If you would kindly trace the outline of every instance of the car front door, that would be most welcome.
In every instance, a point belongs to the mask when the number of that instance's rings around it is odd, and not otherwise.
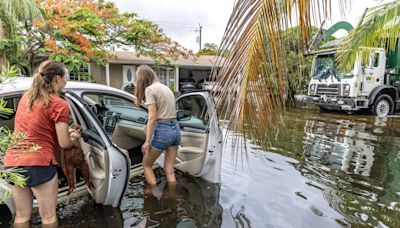
[[[190,117],[188,118],[178,119],[181,130],[181,143],[178,149],[177,160],[175,166],[177,169],[195,176],[202,177],[212,182],[216,183],[220,183],[222,151],[222,132],[219,126],[217,113],[213,99],[209,92],[196,92],[185,94],[179,97],[176,102],[177,114],[180,111],[186,111],[190,113]]]
[[[130,166],[130,161],[128,155],[113,145],[101,124],[90,110],[84,103],[82,99],[71,91],[67,91],[65,94],[65,99],[69,102],[72,116],[74,118],[74,122],[80,124],[82,127],[82,140],[80,140],[80,144],[84,153],[85,158],[88,163],[91,181],[95,187],[92,189],[88,189],[90,194],[97,203],[105,205],[110,205],[117,208],[120,204],[129,180]]]

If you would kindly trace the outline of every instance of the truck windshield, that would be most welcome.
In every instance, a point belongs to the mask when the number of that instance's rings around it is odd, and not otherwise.
[[[343,72],[339,71],[336,67],[336,63],[334,55],[334,53],[326,55],[318,55],[315,60],[315,67],[313,71],[313,78],[318,80],[325,79],[329,78],[331,75],[338,80],[343,79],[351,78],[354,76],[352,72]]]

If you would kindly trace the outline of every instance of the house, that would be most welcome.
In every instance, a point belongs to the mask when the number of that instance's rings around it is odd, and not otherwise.
[[[94,80],[98,83],[108,85],[113,87],[130,91],[131,87],[135,81],[136,68],[140,65],[145,64],[151,66],[155,70],[158,77],[161,82],[169,87],[176,92],[180,91],[180,86],[182,82],[191,81],[198,83],[204,88],[208,86],[206,84],[209,79],[213,67],[216,60],[216,56],[204,56],[185,58],[181,57],[176,60],[172,60],[169,65],[163,64],[157,66],[156,62],[153,58],[145,56],[138,56],[135,52],[117,51],[111,53],[116,57],[108,60],[106,66],[99,65],[94,62],[90,64],[88,69],[85,69]],[[71,80],[85,80],[82,78],[74,77],[73,74],[69,76]]]

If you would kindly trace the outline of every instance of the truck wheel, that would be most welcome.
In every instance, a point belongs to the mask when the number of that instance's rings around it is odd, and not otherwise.
[[[372,114],[379,116],[385,116],[390,115],[393,111],[393,100],[389,95],[383,94],[377,98],[372,106],[371,105],[371,110]]]

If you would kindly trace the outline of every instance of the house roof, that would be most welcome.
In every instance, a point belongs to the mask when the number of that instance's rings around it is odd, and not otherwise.
[[[147,64],[151,65],[156,63],[155,59],[154,59],[150,57],[141,55],[139,57],[135,52],[121,51],[113,51],[115,52],[110,52],[116,57],[107,61],[110,63],[122,63]],[[217,56],[211,56],[201,55],[203,56],[185,58],[180,56],[179,58],[175,60],[171,60],[171,64],[174,65],[190,67],[212,67],[216,64]]]

